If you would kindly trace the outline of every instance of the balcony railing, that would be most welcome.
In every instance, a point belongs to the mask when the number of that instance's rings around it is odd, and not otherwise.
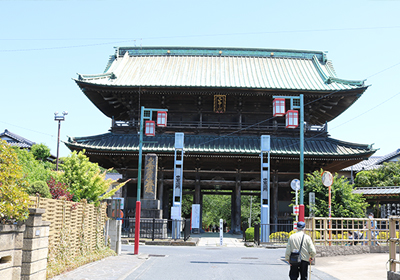
[[[290,129],[286,128],[284,124],[277,124],[273,125],[262,123],[257,123],[253,124],[249,123],[227,122],[221,122],[205,121],[201,122],[195,121],[168,121],[167,126],[164,130],[172,129],[176,129],[197,130],[222,130],[231,131],[240,130],[249,132],[270,131],[280,131],[285,130],[288,132],[294,132],[299,131],[299,128],[294,129]],[[112,131],[123,131],[136,130],[138,123],[134,121],[112,121]],[[305,132],[314,133],[327,133],[327,124],[321,125],[310,125],[306,123],[305,126]]]

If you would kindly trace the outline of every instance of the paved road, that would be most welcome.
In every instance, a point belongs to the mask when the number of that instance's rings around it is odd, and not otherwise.
[[[140,245],[139,255],[133,255],[133,245],[123,245],[121,256],[111,257],[79,268],[75,270],[53,278],[53,280],[86,280],[91,279],[114,280],[131,280],[135,279],[146,280],[160,279],[164,280],[211,279],[266,279],[275,280],[288,279],[289,265],[283,260],[285,249],[246,248],[238,238],[224,238],[224,246],[219,246],[219,238],[201,238],[197,247],[153,246]],[[387,254],[367,254],[359,255],[323,258],[318,258],[316,266],[312,266],[311,280],[343,280],[386,279],[386,272],[385,265],[387,258]]]

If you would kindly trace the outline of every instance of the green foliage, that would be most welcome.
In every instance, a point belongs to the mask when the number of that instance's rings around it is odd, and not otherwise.
[[[105,180],[106,172],[101,172],[101,171],[97,163],[90,162],[88,157],[85,156],[84,151],[78,153],[74,152],[64,159],[64,163],[60,165],[61,168],[64,172],[61,180],[68,186],[68,191],[74,194],[73,201],[80,201],[84,199],[91,203],[97,203],[101,200],[109,197],[115,194],[115,192],[127,182],[120,184],[115,189],[109,190],[114,181],[110,179]]]
[[[52,170],[54,166],[53,164],[49,162],[36,160],[32,152],[24,149],[15,149],[18,156],[18,159],[22,167],[22,172],[26,181],[31,185],[38,181],[47,181],[50,177],[53,172]]]
[[[191,216],[192,207],[193,201],[193,195],[183,195],[182,198],[182,218],[190,218]]]
[[[227,195],[207,195],[203,196],[203,226],[206,227],[215,225],[219,225],[219,220],[222,219],[226,221],[229,228],[231,223],[231,199],[230,192],[227,192]]]
[[[49,187],[46,182],[42,181],[37,181],[27,188],[27,192],[29,195],[36,196],[37,192],[41,197],[48,198],[52,198],[49,188]]]
[[[250,205],[251,207],[251,222],[249,226],[250,226],[256,223],[260,223],[261,219],[260,217],[261,209],[261,205],[260,196],[256,195],[242,195],[241,198],[241,210],[242,222],[248,222],[248,218],[250,217]]]
[[[31,148],[31,152],[37,161],[38,160],[45,161],[51,156],[50,150],[49,146],[48,148],[45,144],[34,144]]]
[[[15,221],[22,221],[28,218],[29,213],[28,208],[28,204],[29,198],[27,194],[24,190],[27,182],[24,180],[21,166],[19,163],[16,151],[8,144],[4,141],[0,139],[0,222],[3,223]]]
[[[342,177],[339,178],[337,174],[335,174],[332,186],[331,185],[332,217],[364,217],[366,209],[368,205],[362,195],[352,193],[353,188],[346,178]],[[322,184],[321,175],[323,170],[318,171],[308,174],[304,184],[304,200],[306,207],[306,216],[309,216],[309,192],[315,192],[315,217],[329,217],[329,211],[328,207],[329,203],[329,196],[328,187],[326,187]]]
[[[254,239],[254,227],[249,227],[251,228],[247,228],[245,232],[246,241],[253,241]]]
[[[388,163],[384,163],[380,168],[372,170],[358,172],[355,179],[355,187],[375,187],[396,186],[400,186],[400,162],[390,162]]]

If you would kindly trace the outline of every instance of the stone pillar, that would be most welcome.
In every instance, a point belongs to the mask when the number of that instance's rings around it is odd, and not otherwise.
[[[110,238],[111,242],[111,249],[115,251],[117,255],[121,254],[121,229],[122,221],[120,220],[110,220],[108,221],[109,225],[108,234]]]
[[[30,208],[29,210],[30,214],[28,219],[25,223],[26,227],[24,234],[21,275],[21,280],[26,280],[30,279],[39,280],[46,279],[47,260],[48,252],[48,243],[50,222],[42,221],[42,216],[45,212],[45,209],[35,208]]]
[[[22,259],[23,238],[25,229],[25,225],[0,225],[0,271],[1,279],[20,280]]]
[[[160,208],[160,202],[157,198],[157,169],[158,164],[157,159],[157,154],[147,154],[145,157],[145,161],[144,184],[144,191],[143,198],[141,201],[141,218],[151,218],[162,219],[162,211]]]

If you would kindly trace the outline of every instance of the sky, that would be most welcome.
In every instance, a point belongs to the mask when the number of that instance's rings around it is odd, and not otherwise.
[[[399,19],[400,1],[340,1],[265,1],[210,1],[94,0],[24,0],[0,0],[0,64],[0,88],[1,96],[0,119],[0,133],[5,129],[37,143],[44,143],[50,148],[53,155],[57,154],[57,139],[58,125],[54,118],[54,112],[68,111],[65,121],[61,123],[61,141],[67,141],[67,136],[78,137],[95,135],[108,132],[112,121],[102,114],[80,90],[73,80],[78,74],[95,74],[102,73],[115,46],[180,46],[270,48],[326,51],[328,59],[332,61],[339,78],[354,80],[366,80],[366,85],[371,85],[359,100],[333,121],[328,123],[328,130],[332,138],[354,143],[371,144],[378,150],[375,155],[384,155],[399,149],[400,90],[398,86],[400,70],[400,24]],[[59,156],[67,156],[71,151],[61,142]]]

